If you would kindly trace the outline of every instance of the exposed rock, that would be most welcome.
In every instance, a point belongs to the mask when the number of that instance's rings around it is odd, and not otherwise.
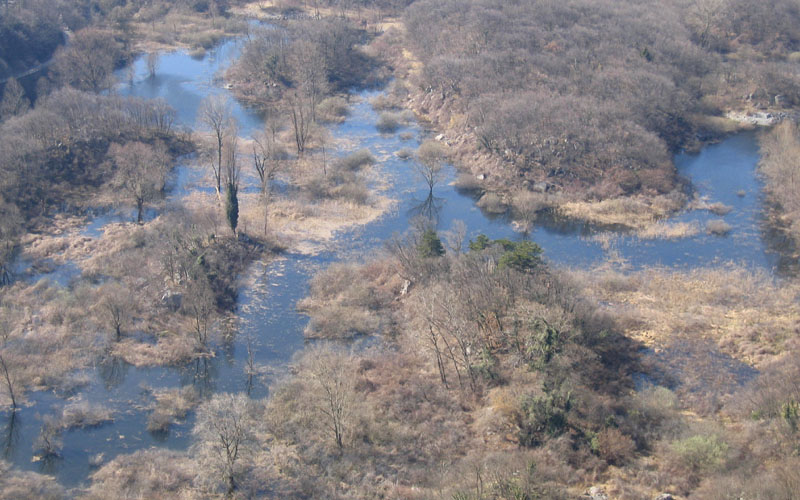
[[[594,500],[609,500],[609,495],[601,488],[596,486],[592,486],[584,496],[584,498]]]
[[[779,113],[776,115],[771,113],[760,111],[761,112],[750,113],[730,111],[726,115],[726,117],[740,123],[758,126],[768,126],[773,125],[781,121],[786,117],[786,113]]]
[[[445,135],[444,134],[440,134],[436,136],[435,135],[435,140],[440,142],[444,140],[445,139]]]
[[[656,496],[654,500],[674,500],[674,498],[671,494],[665,493],[663,493]]]
[[[480,174],[476,176],[477,179],[482,181],[485,180],[486,176],[485,174]]]
[[[163,306],[172,311],[176,311],[181,308],[182,300],[182,294],[180,293],[170,291],[166,291],[161,298],[161,302]]]

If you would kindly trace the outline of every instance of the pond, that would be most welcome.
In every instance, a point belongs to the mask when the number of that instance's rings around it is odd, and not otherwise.
[[[248,340],[258,364],[272,367],[271,374],[280,375],[293,355],[304,347],[303,329],[308,319],[296,311],[295,305],[308,291],[309,278],[334,261],[370,255],[395,233],[406,232],[413,218],[423,212],[434,215],[440,229],[447,230],[458,220],[464,221],[471,239],[483,232],[492,238],[530,238],[542,246],[547,260],[561,266],[590,266],[605,260],[607,248],[591,236],[592,228],[578,224],[538,226],[526,237],[514,231],[506,217],[486,215],[477,208],[473,198],[454,189],[455,170],[449,167],[446,181],[437,185],[429,198],[427,186],[414,174],[409,163],[395,154],[402,149],[416,149],[427,134],[416,122],[389,134],[380,134],[376,128],[378,118],[369,101],[382,93],[379,89],[353,92],[351,112],[344,122],[332,127],[333,143],[349,145],[340,155],[367,147],[379,161],[376,166],[390,187],[383,194],[396,201],[389,212],[366,226],[341,232],[326,249],[314,255],[288,253],[271,263],[254,262],[242,278],[238,299],[236,333],[232,341],[217,347],[217,357],[171,368],[137,368],[110,358],[82,375],[84,382],[68,393],[35,392],[29,395],[30,404],[15,415],[0,414],[0,447],[4,458],[20,468],[51,473],[65,486],[85,485],[93,469],[91,463],[154,446],[185,450],[191,443],[192,416],[163,435],[147,432],[149,388],[173,388],[194,385],[201,393],[249,391],[254,398],[267,395],[268,372],[251,386],[245,371]],[[711,236],[702,231],[687,239],[642,241],[632,236],[618,235],[614,248],[632,268],[654,265],[685,268],[731,261],[775,271],[780,267],[778,254],[771,251],[760,229],[761,185],[755,173],[759,151],[754,133],[736,135],[695,155],[683,154],[676,156],[677,167],[710,202],[720,202],[733,208],[723,218],[732,228],[728,237]],[[199,102],[209,94],[229,95],[217,76],[237,55],[242,45],[236,40],[228,40],[198,59],[181,50],[162,54],[156,77],[148,77],[144,57],[135,60],[131,79],[121,71],[120,94],[165,99],[176,109],[180,127],[195,128]],[[95,428],[67,431],[64,435],[63,457],[46,463],[33,461],[33,445],[42,423],[40,417],[76,398],[102,404],[114,410],[114,422]],[[169,195],[174,202],[195,190],[205,190],[195,157],[185,157],[175,169]],[[233,102],[241,136],[248,137],[263,126],[259,113]],[[100,214],[90,219],[82,234],[99,238],[104,224],[133,216],[127,212]],[[62,269],[48,269],[55,281],[64,286],[77,275],[73,262]],[[713,216],[704,211],[688,211],[675,216],[674,221],[704,223]],[[46,278],[28,269],[29,280]]]

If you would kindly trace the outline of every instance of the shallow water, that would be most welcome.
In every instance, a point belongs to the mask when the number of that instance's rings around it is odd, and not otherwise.
[[[249,391],[254,398],[267,395],[267,382],[284,372],[285,365],[304,344],[302,331],[308,319],[296,312],[295,303],[307,293],[309,278],[335,260],[370,255],[395,233],[406,231],[412,218],[422,213],[434,216],[441,230],[448,230],[457,219],[465,222],[470,239],[483,232],[493,238],[522,238],[502,215],[491,217],[478,210],[473,199],[451,187],[456,173],[450,167],[447,180],[436,186],[430,199],[427,187],[414,175],[409,163],[394,155],[401,149],[415,149],[427,133],[414,123],[391,134],[379,134],[376,129],[377,115],[368,101],[382,92],[376,89],[354,92],[352,110],[345,122],[332,128],[333,143],[349,145],[340,155],[367,147],[379,161],[376,167],[390,187],[384,194],[397,201],[390,212],[369,225],[341,232],[325,250],[314,256],[289,253],[270,263],[255,262],[242,279],[233,339],[216,347],[217,357],[170,368],[137,368],[111,359],[82,374],[86,381],[70,393],[35,392],[28,395],[31,403],[13,417],[0,413],[0,453],[19,468],[48,472],[68,487],[86,483],[91,472],[90,459],[102,453],[104,462],[118,454],[156,446],[180,449],[189,447],[192,416],[163,435],[146,432],[148,388],[171,388],[193,385],[204,395],[222,391]],[[759,153],[754,134],[741,134],[709,147],[697,155],[677,155],[676,162],[681,173],[692,180],[700,194],[734,207],[723,219],[734,227],[728,238],[702,234],[687,239],[671,241],[640,241],[630,236],[620,236],[614,248],[632,268],[654,265],[686,268],[729,261],[777,271],[778,255],[769,251],[759,228],[761,186],[754,172]],[[135,60],[133,80],[119,85],[120,94],[165,98],[177,111],[179,126],[195,128],[197,105],[208,94],[231,95],[220,84],[217,75],[241,49],[236,41],[227,41],[200,60],[181,50],[162,55],[157,77],[147,77],[144,58]],[[41,424],[39,417],[75,398],[103,404],[115,410],[115,422],[98,427],[64,432],[63,456],[48,463],[33,462],[33,444]],[[579,224],[537,226],[528,237],[540,244],[551,263],[570,266],[592,266],[608,257],[602,245],[588,237],[593,229]],[[192,156],[181,159],[171,179],[170,203],[196,190],[208,191],[201,172],[191,166],[197,161]],[[95,215],[81,232],[88,237],[99,237],[106,223],[130,219],[131,214],[123,211]],[[243,137],[258,131],[262,125],[257,113],[233,102]],[[75,264],[52,269],[57,277],[29,272],[31,280],[51,278],[64,287],[77,276]],[[264,374],[251,384],[245,373],[249,337],[257,363],[264,368]],[[697,210],[676,215],[674,221],[695,221],[700,225],[713,216]],[[412,139],[402,140],[401,134],[410,132]],[[744,189],[744,198],[735,194]]]

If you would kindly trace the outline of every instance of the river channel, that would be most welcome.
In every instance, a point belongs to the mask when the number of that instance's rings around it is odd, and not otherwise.
[[[311,255],[290,252],[269,263],[254,262],[242,278],[237,307],[238,332],[234,341],[216,347],[217,357],[170,368],[137,368],[112,359],[86,372],[87,383],[68,394],[36,391],[12,420],[8,413],[0,413],[0,455],[18,468],[53,474],[65,487],[86,484],[94,468],[90,464],[102,454],[102,463],[120,454],[151,447],[186,449],[191,443],[192,415],[165,434],[152,434],[146,431],[148,394],[144,388],[174,388],[193,384],[203,396],[222,391],[238,392],[247,390],[245,337],[252,338],[257,363],[280,375],[292,356],[304,346],[303,329],[308,319],[296,311],[295,305],[307,292],[310,277],[333,262],[373,254],[392,234],[406,232],[412,218],[424,210],[433,213],[441,230],[448,230],[458,220],[463,221],[471,238],[483,233],[493,238],[530,238],[541,246],[548,261],[557,266],[589,267],[606,260],[608,251],[589,226],[573,223],[538,226],[526,236],[514,231],[507,217],[486,215],[476,207],[474,198],[452,186],[456,172],[450,167],[447,180],[435,186],[433,200],[427,198],[428,187],[413,174],[410,164],[395,154],[402,149],[416,149],[428,132],[414,122],[391,134],[380,134],[376,128],[378,116],[369,101],[383,91],[371,89],[351,92],[351,112],[344,122],[332,127],[333,143],[348,145],[338,155],[366,148],[379,160],[375,167],[389,187],[383,194],[396,201],[389,212],[366,226],[340,232],[321,252]],[[732,227],[728,237],[713,236],[702,230],[692,237],[673,240],[641,240],[631,235],[614,235],[613,250],[632,270],[648,266],[687,268],[732,262],[777,273],[782,264],[778,253],[771,250],[761,228],[761,184],[755,172],[759,154],[755,133],[742,133],[710,146],[698,154],[678,154],[675,160],[680,173],[689,179],[701,197],[730,206],[732,211],[720,217],[701,210],[687,211],[674,217],[675,222],[696,222],[701,228],[709,218],[722,218]],[[144,57],[135,60],[131,79],[127,71],[120,72],[119,93],[149,98],[162,97],[177,111],[178,127],[195,128],[199,103],[210,93],[230,96],[241,135],[246,138],[264,126],[258,113],[235,102],[219,78],[219,73],[237,57],[242,42],[228,39],[203,57],[193,57],[183,50],[162,54],[156,77],[148,77]],[[41,417],[76,398],[106,406],[114,410],[114,421],[100,427],[67,431],[63,437],[62,457],[47,462],[33,461],[33,444],[41,426]],[[200,183],[203,167],[186,158],[175,168],[170,196],[173,202],[197,189],[208,189]],[[49,275],[27,275],[25,279],[48,279],[66,288],[81,275],[79,267],[68,265],[49,271]],[[99,238],[104,224],[130,218],[130,213],[107,213],[90,219],[82,234]],[[253,384],[252,397],[265,397],[269,373]]]

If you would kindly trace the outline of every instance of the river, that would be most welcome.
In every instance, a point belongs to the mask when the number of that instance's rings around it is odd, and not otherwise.
[[[146,429],[149,395],[143,388],[171,388],[193,385],[204,395],[222,391],[247,390],[245,338],[253,339],[257,364],[273,367],[276,374],[304,344],[303,329],[308,319],[295,311],[295,303],[307,294],[309,278],[334,261],[368,255],[395,233],[406,231],[412,218],[423,210],[434,213],[441,230],[448,230],[457,219],[464,222],[472,239],[481,232],[493,238],[522,238],[505,217],[488,215],[476,208],[474,198],[453,188],[455,172],[450,166],[446,181],[435,186],[433,199],[427,198],[428,187],[414,175],[409,163],[394,154],[401,149],[415,149],[429,133],[414,122],[391,134],[380,134],[375,127],[378,116],[369,103],[382,90],[353,90],[351,112],[344,122],[332,127],[333,143],[349,145],[339,155],[367,147],[379,161],[375,167],[390,186],[384,194],[396,201],[388,213],[366,226],[341,232],[325,250],[313,255],[289,252],[271,263],[254,262],[242,278],[237,307],[238,331],[235,341],[217,347],[217,357],[170,368],[137,368],[112,359],[86,372],[88,382],[71,393],[34,392],[28,396],[32,404],[21,409],[13,419],[8,413],[0,414],[0,445],[4,458],[19,468],[52,474],[65,486],[85,485],[93,469],[91,459],[102,454],[102,460],[154,446],[185,450],[191,443],[192,415],[165,434],[150,434]],[[652,265],[685,268],[731,261],[776,272],[782,265],[777,252],[772,251],[761,229],[761,184],[754,171],[760,154],[754,133],[745,133],[731,137],[696,154],[681,154],[676,157],[677,168],[709,202],[721,202],[733,209],[722,217],[732,228],[728,237],[711,236],[702,231],[688,239],[643,241],[629,235],[616,235],[613,247],[627,265],[634,269]],[[241,42],[228,40],[198,59],[181,50],[162,54],[156,77],[149,78],[143,56],[135,61],[132,80],[121,71],[120,94],[165,99],[177,110],[179,127],[194,128],[199,102],[209,94],[230,94],[216,77],[238,54]],[[42,423],[39,417],[75,398],[102,404],[114,410],[114,423],[92,428],[67,431],[63,437],[63,457],[47,462],[33,462],[33,445]],[[538,226],[527,236],[543,247],[546,259],[558,266],[590,266],[606,260],[608,248],[592,237],[593,228],[575,223]],[[208,189],[198,184],[200,167],[188,157],[175,168],[170,196],[174,202],[195,189]],[[263,127],[259,113],[233,102],[241,136],[246,137]],[[100,237],[104,223],[131,218],[131,213],[107,213],[92,218],[83,230],[85,236]],[[79,277],[81,271],[75,265],[54,269],[49,276],[29,275],[30,280],[49,278],[64,287]],[[713,216],[704,211],[689,211],[676,215],[674,221],[703,223]],[[252,397],[266,396],[268,377],[260,379],[252,388]]]

